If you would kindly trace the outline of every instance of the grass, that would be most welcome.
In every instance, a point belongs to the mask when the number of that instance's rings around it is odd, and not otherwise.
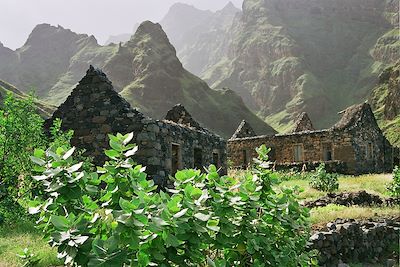
[[[52,248],[43,240],[40,232],[34,228],[34,224],[31,222],[23,222],[10,225],[0,226],[0,267],[11,267],[22,266],[22,262],[16,254],[21,254],[24,248],[28,248],[33,253],[38,256],[41,260],[37,266],[40,267],[46,267],[50,266],[61,265],[61,263],[57,258],[57,254],[56,250]]]
[[[382,197],[388,197],[388,193],[386,188],[387,184],[391,182],[392,178],[391,174],[369,174],[371,175],[351,176],[343,176],[339,178],[339,188],[338,192],[353,192],[363,190],[367,191],[369,193],[378,195]],[[289,187],[298,186],[303,190],[299,195],[300,200],[312,200],[316,199],[325,195],[325,193],[311,188],[308,180],[291,180],[282,182],[280,186],[285,186]]]
[[[325,224],[339,218],[344,219],[360,219],[377,218],[381,218],[400,217],[400,207],[364,207],[354,206],[348,207],[336,205],[331,204],[325,207],[317,208],[311,210],[311,223],[315,225],[318,224]]]
[[[338,218],[347,219],[364,219],[380,217],[382,218],[393,217],[400,217],[400,206],[388,207],[366,207],[354,206],[348,207],[331,204],[325,207],[317,208],[311,210],[311,223],[315,225],[321,224],[325,224]],[[392,175],[388,174],[369,174],[371,175],[351,176],[343,176],[339,178],[339,188],[338,192],[356,192],[361,190],[365,190],[369,193],[378,195],[382,197],[389,197],[386,187],[387,185],[392,179]],[[318,191],[310,187],[307,180],[291,180],[280,183],[280,186],[287,187],[299,186],[302,190],[299,194],[299,198],[302,200],[313,200],[326,195],[326,193]]]

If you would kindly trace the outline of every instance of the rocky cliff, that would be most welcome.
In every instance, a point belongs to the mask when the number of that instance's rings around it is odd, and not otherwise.
[[[210,68],[222,60],[226,56],[229,45],[228,40],[229,30],[235,17],[241,12],[230,2],[222,9],[215,12],[199,10],[192,6],[184,4],[176,4],[172,6],[167,14],[160,22],[168,36],[178,52],[178,56],[186,69],[195,74],[202,76]]]
[[[398,58],[400,45],[398,26],[398,1],[388,0],[245,0],[242,12],[231,12],[230,23],[216,31],[220,24],[210,21],[215,26],[207,26],[210,30],[190,32],[197,38],[187,38],[178,48],[178,54],[185,66],[195,71],[214,88],[228,87],[242,96],[248,106],[276,128],[282,131],[291,130],[298,113],[307,112],[317,128],[330,127],[338,118],[337,112],[352,104],[361,102],[366,99],[377,82],[379,73]],[[175,16],[175,21],[182,21],[180,16]],[[185,21],[185,26],[195,22]],[[209,51],[201,47],[210,47]]]
[[[179,103],[183,104],[195,118],[205,126],[226,137],[232,134],[243,118],[258,126],[258,133],[274,133],[273,129],[252,113],[244,104],[241,98],[229,90],[214,90],[209,88],[206,83],[184,69],[166,35],[160,25],[145,21],[139,28],[131,40],[124,44],[113,44],[106,46],[99,45],[94,37],[82,34],[77,34],[60,26],[54,27],[47,24],[38,25],[33,31],[23,47],[14,51],[0,45],[0,79],[10,81],[26,91],[34,89],[40,98],[49,103],[58,105],[64,101],[75,85],[84,74],[89,64],[99,66],[107,72],[115,87],[133,106],[139,108],[148,115],[158,118],[163,118],[171,107]]]

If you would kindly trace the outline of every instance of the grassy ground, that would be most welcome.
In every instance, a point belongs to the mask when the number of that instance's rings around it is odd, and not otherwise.
[[[11,267],[22,266],[23,262],[15,255],[21,254],[23,249],[27,248],[41,259],[39,263],[38,267],[44,267],[60,265],[60,261],[56,258],[57,254],[56,250],[51,248],[42,238],[42,235],[34,228],[34,224],[30,222],[25,222],[21,223],[17,223],[14,225],[9,225],[0,227],[0,267]]]
[[[21,266],[22,262],[16,255],[22,252],[23,248],[28,248],[42,259],[38,266],[43,267],[61,265],[56,256],[56,250],[51,248],[42,238],[41,233],[36,230],[32,222],[26,222],[0,227],[0,267],[10,267]],[[362,218],[385,217],[391,217],[400,216],[400,207],[361,207],[355,206],[351,207],[347,207],[335,205],[328,205],[328,206],[311,210],[311,222],[317,226],[339,218]],[[389,197],[385,187],[392,179],[391,175],[366,175],[355,177],[345,176],[339,178],[339,192],[345,192],[365,190],[370,193],[376,194],[382,197]],[[300,200],[309,200],[316,199],[326,194],[310,188],[307,179],[296,179],[283,182],[279,186],[286,187],[298,186],[303,190],[299,194]],[[230,174],[236,177],[244,173],[236,172]]]
[[[378,217],[400,217],[400,206],[388,207],[361,207],[357,206],[347,207],[336,205],[327,205],[329,206],[313,209],[311,211],[311,222],[314,224],[323,224],[334,220],[338,218],[347,219],[364,219]],[[389,197],[388,192],[386,188],[387,184],[392,181],[392,175],[388,174],[373,174],[375,175],[349,176],[344,176],[339,178],[339,188],[338,192],[354,192],[364,190],[369,193],[378,195],[382,197]],[[325,195],[326,194],[311,188],[308,180],[292,180],[283,182],[280,186],[285,186],[289,187],[298,186],[303,190],[299,194],[299,198],[302,200],[313,200]]]

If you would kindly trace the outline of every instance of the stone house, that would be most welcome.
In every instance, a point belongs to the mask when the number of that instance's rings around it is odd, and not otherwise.
[[[292,168],[312,170],[321,163],[325,161],[328,170],[348,174],[375,173],[392,171],[393,165],[393,148],[380,130],[370,106],[366,103],[352,106],[343,111],[341,120],[329,129],[315,130],[308,116],[304,113],[300,115],[292,133],[261,136],[256,136],[248,123],[243,121],[228,143],[228,150],[229,160],[235,167],[242,168],[246,167],[256,155],[255,148],[263,144],[271,148],[270,157],[276,169],[285,169]]]
[[[182,105],[177,105],[170,110],[164,120],[157,120],[147,117],[137,110],[132,108],[129,103],[113,90],[113,86],[102,71],[91,66],[84,77],[66,100],[54,113],[52,117],[46,123],[47,129],[55,118],[62,118],[62,128],[75,130],[72,140],[72,145],[85,149],[87,154],[93,157],[96,163],[103,163],[106,159],[103,151],[109,148],[107,134],[114,134],[119,133],[124,134],[134,132],[134,142],[140,147],[134,159],[140,164],[147,167],[147,173],[158,185],[165,186],[168,180],[169,175],[173,175],[177,170],[185,168],[195,168],[200,169],[213,163],[220,168],[221,173],[226,173],[226,141],[217,135],[204,128],[192,118]]]

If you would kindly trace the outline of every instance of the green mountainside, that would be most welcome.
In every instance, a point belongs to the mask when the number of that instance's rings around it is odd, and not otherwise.
[[[382,70],[399,58],[398,1],[394,0],[262,0],[244,0],[242,12],[230,17],[231,21],[216,34],[215,27],[219,27],[218,22],[208,31],[191,31],[190,35],[197,35],[178,47],[178,54],[185,66],[195,71],[213,88],[227,87],[238,93],[249,107],[279,131],[287,131],[291,129],[295,119],[300,112],[307,112],[317,128],[330,127],[339,117],[338,112],[350,105],[365,101],[378,81],[378,77]],[[173,14],[165,16],[176,20],[167,22],[172,25],[191,25],[190,19],[184,18],[175,10]],[[193,51],[201,51],[197,57],[190,57],[185,47]],[[167,33],[172,37],[174,28],[167,26]],[[210,52],[200,49],[208,45],[212,47]],[[207,68],[193,68],[199,62]],[[208,40],[201,37],[214,36]],[[182,27],[175,30],[185,31]]]
[[[136,33],[128,43],[116,45],[100,46],[94,37],[82,34],[77,34],[60,26],[54,27],[47,24],[38,25],[30,35],[24,46],[16,51],[0,46],[0,78],[28,91],[34,90],[41,100],[51,104],[59,105],[66,99],[75,85],[84,75],[89,64],[103,68],[116,88],[133,106],[138,108],[146,114],[155,118],[163,118],[169,109],[179,103],[183,104],[194,117],[206,127],[211,129],[225,137],[230,137],[243,118],[254,125],[259,134],[275,133],[273,129],[251,112],[244,104],[241,98],[231,91],[226,89],[216,90],[210,89],[204,81],[185,70],[176,56],[176,52],[160,25],[146,22],[140,25]]]
[[[22,92],[14,86],[4,81],[0,80],[0,106],[7,94],[13,94],[16,98],[23,99],[29,98],[27,97],[29,96]],[[46,118],[50,117],[53,112],[55,109],[55,107],[47,104],[42,101],[36,100],[35,99],[35,104],[39,113],[40,114],[44,117]]]
[[[395,64],[389,67],[382,72],[379,78],[379,84],[374,89],[370,97],[370,102],[375,110],[375,114],[379,121],[380,126],[391,143],[399,147],[400,147],[400,61],[397,61]]]

